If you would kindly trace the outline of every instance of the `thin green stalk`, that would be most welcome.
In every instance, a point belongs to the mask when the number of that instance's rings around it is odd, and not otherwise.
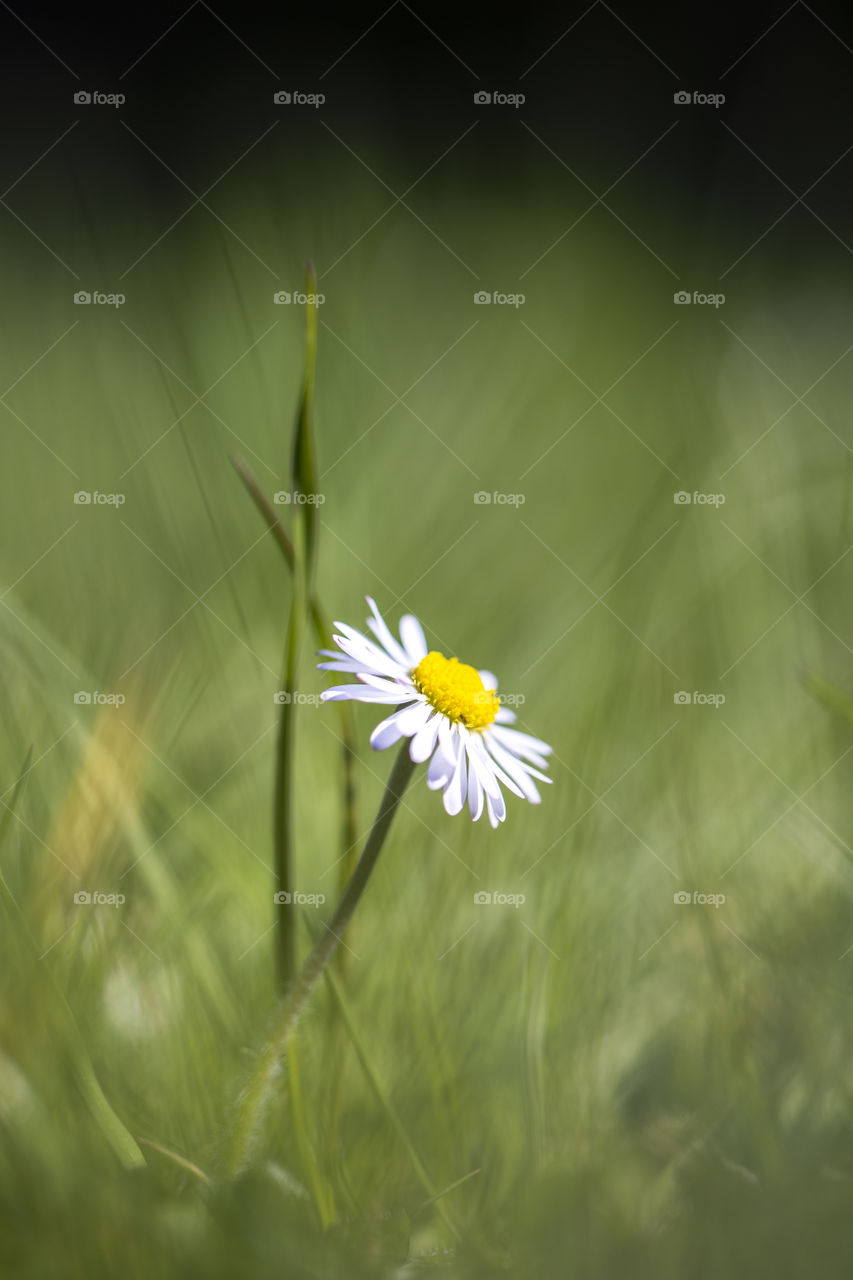
[[[131,1169],[146,1166],[145,1158],[139,1146],[110,1104],[100,1085],[82,1036],[65,997],[56,986],[60,1002],[67,1019],[67,1027],[75,1082],[86,1105],[99,1126],[103,1135],[124,1168]]]
[[[355,777],[355,734],[352,714],[348,702],[342,701],[336,704],[339,721],[341,744],[342,804],[340,886],[341,894],[353,871],[357,855],[356,792]],[[231,462],[280,549],[288,568],[293,572],[296,554],[293,542],[283,525],[275,508],[263,490],[250,466],[241,455],[232,455]],[[315,591],[310,590],[308,605],[313,631],[320,648],[330,648],[332,643],[332,627],[325,615]],[[343,960],[345,952],[339,952],[339,961]]]
[[[304,532],[304,568],[309,594],[313,588],[317,554],[318,515],[317,494],[318,470],[313,425],[313,412],[316,366],[318,309],[315,302],[307,302],[305,314],[305,359],[302,391],[294,430],[291,466],[293,488],[303,500],[297,504],[296,521],[302,525]],[[306,274],[306,295],[312,299],[316,298],[317,282],[313,264],[308,263]]]
[[[211,1179],[197,1164],[169,1148],[151,1139],[140,1137],[139,1143],[157,1152],[190,1174],[205,1186],[211,1186]]]
[[[333,916],[290,990],[283,1000],[271,1034],[263,1048],[241,1099],[232,1131],[227,1160],[227,1173],[235,1178],[250,1162],[261,1124],[269,1104],[273,1086],[280,1069],[281,1061],[300,1014],[310,994],[341,942],[342,937],[364,891],[378,859],[396,810],[414,769],[408,750],[408,743],[404,742],[394,764],[378,812],[361,857]]]
[[[295,552],[293,543],[281,522],[275,509],[264,492],[251,468],[242,455],[234,454],[229,459],[267,524],[282,552],[289,568],[293,569],[295,561]]]
[[[303,629],[313,588],[317,543],[316,462],[313,432],[313,407],[317,338],[316,277],[310,262],[307,269],[307,294],[311,300],[306,308],[305,357],[301,392],[293,434],[291,473],[293,498],[297,505],[291,570],[293,586],[285,652],[282,707],[278,743],[274,811],[274,859],[279,892],[276,937],[277,975],[281,991],[288,989],[296,970],[296,938],[295,917],[287,909],[293,893],[293,781],[295,769],[295,703]]]
[[[297,678],[303,626],[303,578],[300,556],[294,558],[293,575],[294,585],[286,640],[282,684],[282,700],[276,756],[276,774],[274,792],[274,864],[279,897],[276,901],[276,953],[279,988],[283,992],[292,981],[296,968],[296,916],[290,909],[293,890],[293,782],[294,776]]]

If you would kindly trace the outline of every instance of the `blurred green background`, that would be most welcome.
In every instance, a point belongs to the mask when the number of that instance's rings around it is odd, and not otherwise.
[[[332,117],[280,158],[275,130],[202,206],[185,193],[146,200],[146,158],[117,126],[58,148],[50,181],[68,180],[59,210],[33,191],[38,236],[12,218],[2,230],[5,335],[0,355],[4,495],[0,632],[3,644],[0,865],[13,900],[3,904],[0,1028],[0,1260],[7,1275],[413,1276],[437,1268],[455,1275],[693,1277],[847,1275],[850,1245],[853,959],[851,848],[850,360],[853,320],[844,247],[802,209],[753,249],[771,217],[725,221],[702,243],[676,203],[672,170],[654,170],[610,211],[538,140],[506,126],[506,175],[471,173],[465,138],[404,203],[394,202],[427,168]],[[235,1101],[274,1012],[271,844],[273,761],[290,577],[228,459],[243,454],[270,495],[289,490],[290,435],[302,370],[304,313],[294,300],[312,258],[322,291],[315,417],[322,493],[319,591],[330,616],[361,627],[371,593],[393,627],[411,610],[437,649],[498,673],[502,691],[520,698],[519,726],[553,744],[552,785],[538,809],[510,797],[502,829],[449,817],[417,776],[349,937],[345,1015],[321,985],[299,1027],[302,1099],[282,1087],[254,1170],[234,1188],[221,1183],[223,1148]],[[306,645],[296,788],[297,884],[326,905],[301,909],[303,957],[339,891],[338,723]],[[147,1158],[147,1168],[124,1172],[81,1088],[81,1053]],[[358,828],[368,831],[391,761],[367,746],[376,713],[358,706]],[[99,163],[119,194],[107,211],[72,175],[100,139]],[[124,295],[122,305],[74,303],[78,290]],[[475,903],[480,892],[524,896],[520,906]],[[78,892],[125,895],[120,905],[74,902]],[[680,289],[725,301],[676,303]],[[476,303],[478,291],[517,299]]]

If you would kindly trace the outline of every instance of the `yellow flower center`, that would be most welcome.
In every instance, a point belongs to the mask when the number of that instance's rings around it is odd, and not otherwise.
[[[417,689],[426,697],[433,707],[454,722],[461,722],[469,729],[484,729],[494,721],[500,705],[495,690],[486,690],[477,670],[460,662],[454,657],[447,659],[440,652],[430,651],[410,673]]]

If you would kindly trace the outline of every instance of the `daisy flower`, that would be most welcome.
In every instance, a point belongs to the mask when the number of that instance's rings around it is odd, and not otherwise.
[[[403,738],[410,739],[409,754],[413,762],[428,762],[427,785],[434,790],[442,789],[444,807],[449,815],[457,815],[467,802],[472,820],[477,821],[485,808],[493,829],[507,817],[501,786],[534,804],[541,801],[534,779],[551,782],[542,772],[552,748],[538,739],[507,726],[516,720],[515,713],[499,703],[496,676],[428,649],[422,627],[414,615],[406,615],[400,620],[399,641],[394,637],[372,598],[366,597],[372,615],[367,622],[373,639],[339,621],[333,638],[340,652],[321,649],[321,655],[332,660],[318,664],[321,669],[355,675],[358,682],[331,687],[321,694],[323,700],[351,700],[396,706],[394,712],[375,726],[370,738],[372,748],[382,751]]]

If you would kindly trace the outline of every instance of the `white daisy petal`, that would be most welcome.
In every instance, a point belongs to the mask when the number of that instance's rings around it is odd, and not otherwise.
[[[515,722],[517,718],[516,713],[507,707],[501,705],[496,713],[495,723],[500,724],[510,724]]]
[[[368,619],[367,624],[371,631],[390,656],[403,666],[409,666],[408,655],[393,635],[381,615],[372,597],[367,595],[366,599],[374,617]]]
[[[417,666],[427,654],[428,650],[422,627],[417,618],[409,614],[402,617],[399,625],[400,635],[403,646],[411,661],[411,666]]]
[[[502,795],[497,801],[487,794],[486,799],[487,810],[490,824],[494,830],[499,824],[505,820],[506,814],[505,804]]]
[[[485,689],[493,691],[497,690],[498,684],[498,679],[496,674],[484,669],[477,671]]]
[[[370,736],[370,745],[375,750],[383,750],[397,742],[404,734],[400,723],[408,707],[396,711],[390,716],[376,725]]]
[[[400,727],[402,735],[406,737],[413,737],[421,730],[432,713],[432,706],[422,699],[410,704],[401,715]]]
[[[338,660],[321,663],[317,664],[319,670],[340,671],[347,672],[353,674],[358,673],[364,669],[364,664],[352,659],[338,657]]]
[[[444,787],[451,777],[456,764],[448,759],[441,748],[437,746],[429,763],[427,775],[427,785],[430,790],[436,790]]]
[[[400,701],[409,700],[419,696],[415,688],[410,681],[397,680],[367,672],[363,672],[358,676],[363,682],[374,688],[390,691],[396,691]]]
[[[539,770],[529,763],[518,758],[509,756],[504,765],[506,768],[511,762],[514,766],[515,770],[520,770],[526,777],[533,778],[550,785],[554,783],[554,779]]]
[[[388,679],[401,679],[408,674],[389,660],[381,661],[364,656],[354,655],[349,651],[349,647],[339,656],[338,661],[348,663],[358,673],[367,673],[381,675]]]
[[[475,766],[468,771],[468,803],[470,816],[474,822],[478,821],[482,814],[484,806],[485,794]]]
[[[535,757],[541,758],[552,753],[552,748],[542,741],[530,735],[514,729],[508,729],[501,726],[493,726],[490,731],[514,754],[531,759]]]
[[[487,794],[500,795],[500,789],[497,782],[502,782],[511,792],[524,799],[523,792],[520,788],[487,753],[482,735],[472,733],[469,754],[473,754],[480,780]]]
[[[434,753],[428,769],[427,784],[430,789],[435,790],[445,786],[451,777],[455,769],[457,760],[456,749],[458,742],[449,732],[449,722],[442,716],[438,716],[439,724],[438,736]]]
[[[460,749],[453,776],[444,791],[443,801],[445,810],[451,817],[462,811],[467,795],[467,770],[466,766],[467,754],[464,749]]]
[[[356,628],[337,621],[334,625],[336,629],[333,635],[334,642],[340,646],[345,642],[356,647],[361,651],[369,655],[381,656],[390,660],[390,655],[386,654],[376,642],[365,635]]]
[[[517,784],[526,800],[537,805],[541,800],[539,793],[531,778],[531,772],[544,781],[549,782],[553,781],[536,771],[529,771],[527,766],[507,752],[496,742],[488,742],[489,750],[496,761]]]
[[[452,762],[454,769],[461,747],[461,741],[458,734],[454,732],[454,727],[450,721],[442,715],[439,724],[439,744],[443,749],[446,758]]]
[[[494,732],[494,723],[489,734],[489,742],[497,742],[517,760],[524,760],[525,766],[536,765],[540,769],[548,769],[548,763],[544,756],[535,754],[535,751],[522,750],[517,749],[514,742],[506,742]]]
[[[432,755],[437,739],[441,718],[440,713],[434,712],[413,738],[410,747],[410,756],[413,761],[418,763],[426,761]]]
[[[400,691],[388,692],[360,684],[350,684],[330,688],[321,693],[321,700],[330,701],[353,700],[367,702],[383,703],[390,705],[399,704],[401,700]]]
[[[404,667],[385,654],[378,646],[373,644],[362,637],[355,639],[344,636],[335,635],[336,642],[346,656],[360,663],[367,669],[378,671],[392,677],[403,675],[408,676],[409,670],[408,666]]]

